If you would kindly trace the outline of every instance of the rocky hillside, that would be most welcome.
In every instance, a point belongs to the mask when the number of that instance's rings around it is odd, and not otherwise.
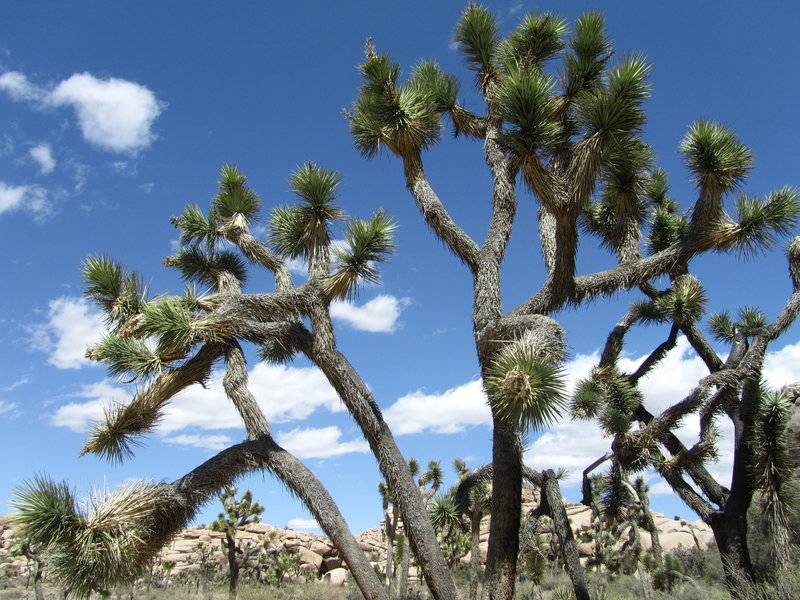
[[[347,577],[346,567],[327,538],[307,532],[278,528],[261,522],[244,527],[237,536],[243,545],[256,546],[266,544],[275,551],[286,549],[299,559],[300,568],[311,576],[320,577],[340,585]],[[223,534],[202,526],[186,528],[173,542],[162,551],[160,558],[162,568],[167,565],[171,574],[198,571],[200,560],[223,561],[220,542]],[[704,548],[714,540],[710,528],[699,520],[691,522],[679,519],[669,519],[658,513],[652,513],[659,531],[662,548],[666,551],[682,546]],[[28,562],[24,557],[14,556],[11,550],[18,532],[7,517],[0,517],[0,575],[14,575],[24,573]],[[379,526],[356,537],[379,571],[384,572],[386,540]],[[577,536],[592,529],[591,509],[582,505],[568,505],[567,510],[573,529]],[[482,523],[481,534],[481,561],[486,559],[490,518],[486,517]],[[537,502],[535,492],[527,489],[524,506],[528,509],[535,507]],[[588,558],[593,552],[593,543],[579,543],[581,557]],[[650,536],[644,530],[641,534],[646,548],[650,548]],[[550,531],[544,529],[545,543]]]

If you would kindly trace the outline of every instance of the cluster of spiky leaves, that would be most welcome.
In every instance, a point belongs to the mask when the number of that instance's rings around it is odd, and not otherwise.
[[[237,528],[260,521],[260,516],[265,510],[261,504],[253,501],[251,489],[246,490],[240,498],[236,498],[237,490],[236,486],[227,486],[219,498],[225,512],[220,512],[216,520],[210,526],[212,530],[226,532],[232,538],[236,537]]]
[[[358,291],[357,284],[361,281],[376,284],[380,282],[379,272],[375,267],[375,263],[385,263],[394,251],[393,234],[396,226],[383,211],[378,211],[368,220],[354,218],[349,221],[345,233],[345,248],[334,248],[333,252],[335,259],[332,272],[325,282],[326,295],[331,299],[349,299]]]
[[[82,276],[86,295],[99,305],[105,314],[107,327],[113,331],[119,330],[129,319],[138,314],[147,303],[146,297],[147,293],[141,281],[141,277],[136,273],[128,271],[120,264],[104,256],[90,256],[84,262],[82,266]]]
[[[12,506],[17,511],[15,519],[24,529],[31,542],[45,550],[50,573],[78,598],[88,598],[91,594],[131,580],[142,573],[160,547],[159,530],[165,513],[171,511],[179,502],[166,485],[139,481],[112,493],[95,496],[86,508],[79,507],[67,483],[58,483],[44,476],[37,476],[17,490]]]
[[[657,323],[674,322],[680,324],[694,322],[701,318],[704,313],[707,300],[703,286],[698,279],[690,275],[686,274],[676,278],[671,288],[665,293],[652,300],[634,302],[631,307],[631,311],[640,322],[647,323]]]
[[[553,358],[530,344],[515,342],[508,345],[500,351],[492,363],[486,382],[486,387],[490,404],[494,414],[510,422],[517,423],[523,431],[535,431],[544,428],[557,419],[566,405],[564,374],[563,370]]]
[[[765,327],[767,323],[766,315],[760,310],[754,307],[748,306],[739,309],[735,322],[728,311],[723,311],[712,314],[709,320],[709,329],[714,339],[721,342],[732,343],[735,339],[737,331],[741,333],[745,338],[749,338],[756,334],[758,329]]]
[[[729,191],[736,188],[744,179],[752,168],[753,157],[749,150],[729,127],[707,120],[701,119],[691,125],[680,146],[684,159],[698,186],[712,190]]]
[[[330,224],[343,218],[344,212],[335,204],[336,190],[341,180],[340,176],[335,172],[321,168],[309,162],[292,174],[289,183],[300,201],[295,204],[274,208],[270,218],[269,241],[279,253],[292,258],[302,257],[309,258],[330,245]]]
[[[590,420],[598,417],[606,435],[625,435],[631,430],[631,414],[634,409],[641,401],[641,395],[627,377],[614,371],[607,372],[596,372],[592,377],[578,381],[570,405],[571,414],[576,418]]]
[[[684,240],[688,231],[689,221],[686,215],[681,214],[678,203],[669,197],[669,187],[666,174],[662,169],[652,169],[650,177],[644,189],[644,193],[651,205],[649,217],[649,230],[647,242],[647,251],[651,254],[661,251]]]
[[[754,477],[755,486],[762,494],[762,504],[770,521],[786,526],[798,515],[789,514],[789,508],[792,504],[789,500],[796,466],[790,455],[792,441],[787,427],[791,416],[792,404],[782,393],[766,389],[761,386],[756,418],[756,434],[753,441],[754,462],[750,467]]]

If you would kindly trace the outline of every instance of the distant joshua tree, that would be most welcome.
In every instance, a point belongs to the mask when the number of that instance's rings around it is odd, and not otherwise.
[[[236,540],[238,529],[252,523],[256,523],[260,521],[259,515],[264,512],[264,507],[252,500],[252,490],[246,490],[240,499],[236,499],[237,489],[233,486],[229,486],[220,496],[220,501],[225,509],[211,525],[211,530],[224,532],[225,538],[222,542],[229,568],[229,600],[236,600],[240,568],[244,563],[241,549]]]

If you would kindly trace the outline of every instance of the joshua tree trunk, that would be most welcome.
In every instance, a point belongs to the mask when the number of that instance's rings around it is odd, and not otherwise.
[[[229,600],[236,600],[237,596],[237,592],[239,575],[239,566],[236,555],[236,544],[235,540],[226,530],[226,545],[227,557],[229,568]]]
[[[542,500],[547,512],[553,521],[553,529],[559,541],[566,568],[570,577],[577,600],[591,600],[583,569],[579,559],[579,554],[566,511],[563,505],[560,489],[555,473],[551,470],[547,470],[542,473],[543,480],[542,485]]]
[[[479,579],[480,557],[480,529],[482,517],[482,511],[475,510],[470,514],[471,530],[471,544],[470,567],[470,577],[469,600],[477,600],[477,596]]]

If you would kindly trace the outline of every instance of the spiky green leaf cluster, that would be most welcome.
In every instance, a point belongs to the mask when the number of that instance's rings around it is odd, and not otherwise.
[[[498,32],[498,26],[496,17],[484,7],[473,2],[470,2],[458,22],[454,36],[454,40],[458,45],[459,51],[463,54],[470,69],[476,71],[477,84],[481,87],[485,87],[495,78],[497,66],[496,64],[498,48],[501,42]]]
[[[111,375],[118,378],[129,378],[133,380],[152,376],[160,372],[164,365],[164,361],[145,340],[120,337],[116,335],[110,335],[103,338],[98,345],[93,348],[91,354],[91,359],[103,361]]]
[[[146,291],[137,273],[128,271],[120,264],[105,256],[90,256],[85,259],[81,269],[83,278],[83,282],[86,286],[84,293],[94,300],[101,308],[105,315],[107,325],[113,330],[117,330],[131,318],[140,312],[146,303]]]
[[[612,53],[612,48],[605,29],[605,17],[600,13],[592,11],[580,16],[577,20],[572,34],[569,40],[570,51],[565,58],[564,92],[566,97],[573,99],[585,91],[589,90],[596,85]]]
[[[212,215],[222,221],[240,214],[249,225],[255,222],[261,207],[261,202],[254,190],[246,186],[246,176],[233,165],[224,165],[221,170],[218,185],[218,191],[212,202]]]
[[[629,507],[634,500],[624,478],[624,473],[618,464],[614,463],[608,475],[605,479],[601,497],[601,511],[605,519],[612,524],[617,524],[623,521],[627,518]]]
[[[767,323],[766,315],[760,310],[751,306],[746,306],[738,310],[737,318],[735,322],[727,311],[723,311],[712,314],[709,323],[709,330],[716,341],[731,343],[734,341],[737,329],[746,338],[752,337],[758,329],[765,327]]]
[[[500,62],[504,64],[506,69],[517,67],[523,69],[541,69],[544,62],[558,54],[564,49],[565,45],[564,37],[567,24],[563,17],[550,13],[538,14],[531,12],[526,15],[517,27],[499,47],[497,52]]]
[[[187,281],[200,283],[213,289],[219,287],[221,277],[226,274],[233,276],[241,285],[247,280],[247,268],[240,256],[230,251],[221,251],[198,244],[194,244],[180,249],[178,253],[165,259],[164,263],[168,266],[175,268],[179,271],[183,279]]]
[[[170,354],[176,352],[187,352],[198,341],[197,330],[193,322],[193,316],[179,297],[165,297],[159,301],[151,303],[145,308],[138,326],[141,335],[154,337],[156,341],[156,353],[161,354]]]
[[[586,419],[599,418],[600,423],[607,435],[625,435],[630,431],[632,424],[631,414],[634,409],[641,401],[641,397],[636,388],[632,385],[627,377],[613,373],[596,373],[593,377],[579,381],[570,401],[570,412],[575,418]]]
[[[494,413],[503,419],[518,424],[523,431],[537,431],[547,426],[559,417],[566,404],[564,374],[562,369],[550,360],[545,359],[532,347],[521,344],[511,344],[497,355],[491,366],[486,382],[489,403]]]
[[[691,125],[680,147],[688,168],[699,186],[725,191],[735,189],[743,180],[752,168],[753,158],[748,148],[740,141],[735,133],[727,127],[708,120],[700,120]]]
[[[433,498],[428,507],[428,515],[435,531],[439,533],[454,529],[464,529],[465,525],[458,511],[452,495],[448,494],[443,494]]]
[[[757,414],[756,434],[753,445],[754,461],[750,468],[754,477],[756,488],[761,491],[768,518],[773,522],[787,525],[791,516],[789,512],[789,494],[796,466],[790,454],[792,442],[788,428],[792,410],[792,404],[782,393],[762,389]]]
[[[743,193],[736,203],[736,215],[733,221],[725,224],[725,234],[728,240],[722,247],[729,248],[742,255],[748,255],[767,250],[775,246],[779,236],[786,236],[792,232],[800,219],[800,191],[789,186],[769,194],[765,201]]]
[[[398,85],[399,66],[390,61],[386,54],[378,56],[369,43],[367,49],[366,62],[360,66],[363,80],[359,95],[349,116],[351,133],[360,152],[367,158],[374,158],[384,146],[397,156],[410,158],[431,147],[441,136],[442,124],[440,111],[444,92],[448,94],[447,88],[449,84],[440,77],[434,76],[430,68],[423,66],[417,76],[404,85]]]
[[[278,341],[271,341],[258,346],[258,355],[260,360],[275,365],[282,365],[290,363],[294,358],[296,351],[292,348],[285,345]]]
[[[336,198],[336,190],[341,181],[340,175],[333,171],[319,167],[309,161],[293,173],[288,182],[300,201],[296,204],[276,207],[271,213],[268,240],[279,253],[292,258],[302,257],[308,258],[329,247],[331,241],[330,232],[331,223],[343,219],[344,211],[334,203]]]
[[[77,598],[87,598],[95,592],[128,582],[139,576],[155,555],[161,545],[149,543],[159,535],[160,518],[174,509],[183,507],[166,485],[140,482],[125,487],[105,496],[91,498],[88,510],[80,510],[71,491],[65,483],[56,483],[45,476],[37,476],[33,481],[27,482],[16,491],[13,507],[18,511],[14,519],[23,526],[32,542],[46,550],[49,573]]]
[[[647,323],[662,323],[666,322],[687,323],[696,321],[704,314],[707,298],[701,283],[691,275],[682,275],[676,279],[671,289],[666,293],[652,300],[635,302],[632,305],[631,310],[638,320]]]
[[[345,233],[345,248],[335,248],[333,252],[335,259],[332,273],[325,281],[325,292],[330,299],[348,299],[357,293],[357,284],[362,280],[371,283],[378,283],[381,277],[374,263],[385,263],[394,251],[393,236],[396,226],[391,219],[382,211],[377,211],[369,221],[356,218],[349,221]]]
[[[182,245],[199,244],[203,244],[208,247],[214,247],[218,238],[219,223],[217,221],[216,216],[213,212],[207,217],[197,205],[191,204],[186,206],[181,216],[173,218],[173,222],[180,231],[180,235],[179,240]]]
[[[642,109],[642,101],[648,97],[650,87],[646,80],[651,67],[643,56],[635,55],[626,58],[606,72],[606,80],[596,87],[580,95],[577,106],[580,123],[589,135],[604,136],[626,136],[638,131],[645,121],[645,115]]]

